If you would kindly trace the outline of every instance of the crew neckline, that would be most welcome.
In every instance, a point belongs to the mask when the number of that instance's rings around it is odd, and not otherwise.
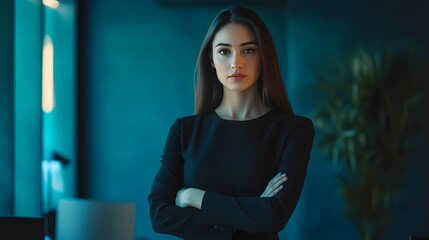
[[[264,118],[270,114],[272,111],[273,113],[273,108],[272,108],[265,113],[255,118],[244,120],[237,120],[225,119],[220,116],[214,109],[213,111],[214,113],[217,118],[223,121],[230,122],[239,122],[237,123],[244,122],[249,122],[258,120]]]

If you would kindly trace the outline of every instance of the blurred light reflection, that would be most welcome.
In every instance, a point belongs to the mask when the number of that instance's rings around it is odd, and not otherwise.
[[[63,166],[61,162],[57,160],[42,160],[42,168],[43,180],[42,184],[43,194],[43,202],[44,210],[47,211],[57,208],[58,202],[63,196],[65,192],[64,183],[63,179],[64,175]]]
[[[51,39],[47,34],[44,39],[43,54],[43,60],[42,65],[43,63],[42,76],[42,108],[44,112],[51,112],[54,108],[55,104],[54,93],[54,47]]]
[[[43,4],[47,7],[54,9],[58,8],[60,4],[57,0],[43,0]]]

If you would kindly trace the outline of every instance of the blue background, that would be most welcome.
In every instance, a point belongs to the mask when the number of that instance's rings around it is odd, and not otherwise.
[[[119,1],[107,0],[77,1],[78,7],[74,9],[72,0],[63,1],[63,11],[43,13],[45,18],[51,18],[51,24],[37,25],[29,19],[40,19],[40,3],[32,15],[26,14],[28,1],[16,0],[17,12],[3,10],[15,7],[2,1],[1,17],[8,20],[15,19],[17,26],[27,25],[14,33],[21,38],[13,40],[13,24],[0,20],[0,71],[0,174],[1,180],[0,214],[36,213],[40,205],[37,186],[40,175],[37,158],[49,158],[53,152],[59,152],[72,161],[66,168],[67,195],[110,201],[129,201],[137,204],[136,238],[141,239],[161,240],[178,238],[154,233],[150,223],[147,198],[160,158],[169,127],[177,117],[193,114],[194,68],[199,49],[207,29],[217,12],[234,1],[224,4],[184,4],[176,4],[159,5],[160,1],[140,0]],[[429,0],[402,1],[338,0],[290,0],[283,6],[274,6],[264,1],[249,6],[258,13],[268,26],[274,39],[285,84],[294,110],[299,115],[310,116],[321,99],[308,87],[315,83],[320,70],[332,65],[334,59],[345,59],[359,49],[384,51],[389,45],[401,52],[413,47],[416,60],[429,62]],[[316,130],[316,140],[309,165],[307,177],[299,203],[285,230],[280,233],[280,239],[302,240],[319,239],[359,239],[357,228],[343,213],[344,203],[337,189],[336,175],[342,169],[329,163],[316,147],[321,134]],[[401,188],[392,203],[393,225],[382,239],[408,239],[409,235],[429,235],[429,155],[427,148],[429,140],[428,117],[429,98],[426,90],[419,112],[421,127],[413,136],[412,153],[402,172]],[[58,43],[56,77],[57,108],[53,113],[41,115],[39,108],[40,68],[40,31],[51,32],[53,41]],[[76,11],[76,19],[72,19],[70,11]],[[77,36],[76,45],[69,41]],[[30,125],[32,133],[24,128]],[[13,45],[15,53],[7,46]],[[7,80],[14,78],[14,85]]]

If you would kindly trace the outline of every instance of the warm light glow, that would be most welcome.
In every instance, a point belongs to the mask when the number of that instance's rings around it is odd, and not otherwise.
[[[55,103],[54,94],[54,48],[50,37],[47,34],[44,39],[43,54],[43,59],[42,82],[42,108],[44,112],[51,112],[54,108]]]
[[[57,0],[43,0],[43,4],[48,7],[54,9],[58,8],[60,4]]]

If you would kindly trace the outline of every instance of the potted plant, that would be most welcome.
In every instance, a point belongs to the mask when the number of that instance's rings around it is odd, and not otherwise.
[[[357,225],[362,240],[373,240],[380,239],[391,223],[391,216],[389,212],[389,206],[392,198],[400,185],[401,170],[408,157],[408,147],[407,142],[411,133],[416,128],[415,113],[420,96],[421,85],[426,79],[427,75],[417,71],[410,54],[406,56],[394,54],[393,49],[389,49],[382,54],[370,54],[365,51],[358,51],[349,61],[340,63],[334,71],[324,73],[316,86],[317,91],[323,94],[323,99],[315,112],[313,119],[316,127],[324,132],[320,145],[329,160],[336,164],[340,164],[345,169],[338,176],[340,192],[346,204],[345,214]]]

